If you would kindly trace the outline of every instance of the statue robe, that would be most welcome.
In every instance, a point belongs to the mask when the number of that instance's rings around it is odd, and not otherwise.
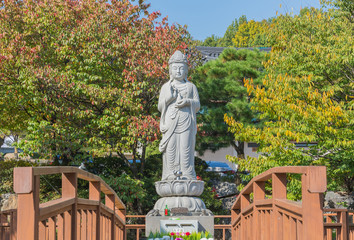
[[[162,86],[159,98],[158,109],[161,113],[160,126],[160,131],[162,132],[163,136],[158,149],[163,153],[163,167],[162,180],[170,179],[169,180],[175,179],[174,171],[182,171],[182,179],[196,179],[196,175],[194,165],[194,158],[196,134],[197,130],[196,123],[196,114],[200,107],[199,95],[197,89],[194,84],[188,81],[176,86],[181,97],[191,103],[181,108],[176,108],[175,105],[179,98],[176,99],[169,103],[167,101],[171,95],[171,80]]]

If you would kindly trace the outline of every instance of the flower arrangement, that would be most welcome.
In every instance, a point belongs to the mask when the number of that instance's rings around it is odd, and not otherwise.
[[[148,240],[213,240],[213,239],[212,235],[208,232],[192,232],[176,231],[172,231],[174,232],[166,233],[156,233],[154,234],[150,233]]]

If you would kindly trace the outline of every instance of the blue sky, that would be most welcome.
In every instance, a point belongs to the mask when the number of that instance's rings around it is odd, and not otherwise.
[[[238,18],[243,15],[246,15],[249,20],[253,19],[257,21],[275,16],[277,11],[282,14],[290,12],[294,12],[296,14],[304,7],[320,7],[319,0],[218,0],[220,1],[212,0],[147,0],[146,2],[151,3],[150,11],[155,11],[159,10],[163,17],[167,15],[169,19],[169,23],[178,23],[182,25],[187,25],[190,32],[194,39],[199,40],[204,40],[205,38],[214,34],[221,37],[223,36],[227,28],[235,18]]]

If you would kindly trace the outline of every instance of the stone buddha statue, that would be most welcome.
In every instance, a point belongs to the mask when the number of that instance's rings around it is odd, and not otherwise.
[[[160,225],[156,226],[154,221],[150,222],[148,218],[163,216],[166,209],[177,210],[183,211],[185,216],[213,216],[211,211],[207,209],[204,203],[199,197],[203,192],[204,188],[204,182],[196,179],[194,160],[195,145],[197,128],[196,125],[196,114],[200,107],[199,95],[196,86],[187,80],[187,76],[188,70],[186,57],[180,51],[176,51],[171,57],[169,61],[169,67],[170,79],[162,86],[159,98],[158,109],[161,113],[160,126],[162,137],[159,148],[162,153],[163,163],[162,180],[155,183],[156,191],[161,198],[155,203],[154,208],[148,213],[147,224],[147,231],[155,231],[160,229]],[[209,219],[212,226],[213,218]]]
[[[160,130],[163,136],[158,149],[163,153],[163,167],[162,180],[174,180],[176,172],[181,172],[181,179],[190,180],[196,179],[196,175],[194,165],[194,158],[196,134],[197,130],[196,123],[196,114],[200,107],[199,95],[196,86],[187,80],[188,69],[186,56],[177,50],[171,57],[169,61],[169,66],[170,80],[162,86],[159,98],[158,109],[161,113],[160,126]]]

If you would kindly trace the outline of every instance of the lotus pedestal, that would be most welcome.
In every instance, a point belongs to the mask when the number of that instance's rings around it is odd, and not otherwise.
[[[191,220],[198,220],[198,229],[201,231],[207,231],[213,234],[214,232],[214,217],[211,211],[207,209],[203,201],[198,197],[203,193],[204,187],[204,182],[197,180],[186,180],[182,179],[180,180],[164,180],[155,183],[156,191],[161,197],[155,204],[154,209],[147,214],[146,221],[146,236],[149,236],[150,232],[162,231],[161,224],[161,220],[171,220],[176,221],[179,225],[183,225],[183,221],[187,222]],[[185,214],[178,214],[171,216],[164,216],[164,211],[166,206],[170,209],[180,208],[189,209]]]

